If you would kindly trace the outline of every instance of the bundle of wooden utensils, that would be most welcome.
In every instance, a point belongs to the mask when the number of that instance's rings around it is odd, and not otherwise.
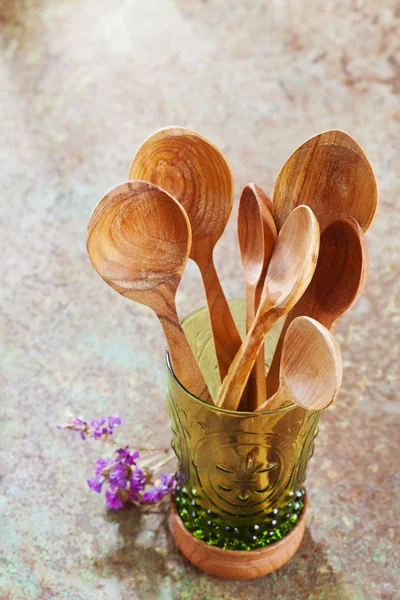
[[[278,176],[271,200],[255,183],[247,184],[241,193],[238,216],[238,237],[244,274],[247,334],[242,342],[216,272],[213,260],[213,249],[225,228],[233,206],[234,184],[229,164],[218,148],[198,133],[184,128],[168,127],[157,132],[145,141],[134,156],[128,181],[115,187],[102,198],[92,213],[87,229],[87,248],[92,265],[101,277],[120,294],[152,308],[160,320],[165,334],[174,373],[185,388],[202,400],[230,410],[261,411],[279,408],[289,402],[311,409],[323,409],[333,401],[341,384],[342,370],[340,350],[330,331],[362,292],[367,277],[368,257],[364,234],[374,218],[378,200],[377,186],[372,168],[360,146],[347,134],[336,130],[326,131],[307,140],[287,159]],[[189,257],[197,263],[203,279],[221,382],[217,397],[213,399],[180,324],[175,303],[176,292]],[[264,339],[274,324],[285,314],[286,318],[268,373],[264,362]]]

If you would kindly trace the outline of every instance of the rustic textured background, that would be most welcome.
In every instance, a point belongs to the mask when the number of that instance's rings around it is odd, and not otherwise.
[[[212,600],[229,599],[400,599],[399,554],[399,400],[399,277],[400,3],[394,0],[311,1],[122,0],[3,0],[0,6],[1,40],[0,89],[1,222],[0,249],[1,378],[0,599],[155,599]],[[54,429],[67,407],[90,418],[118,410],[127,422],[120,435],[131,445],[169,445],[169,424],[164,405],[165,389],[163,335],[156,319],[148,310],[123,299],[104,284],[91,268],[85,249],[85,227],[92,208],[107,189],[126,177],[133,153],[144,138],[158,128],[172,123],[197,129],[220,146],[232,164],[238,192],[251,179],[270,193],[280,166],[294,148],[311,135],[328,128],[346,129],[363,146],[375,169],[380,189],[380,207],[368,236],[371,264],[367,291],[337,329],[345,366],[343,390],[324,418],[308,478],[310,505],[306,537],[296,557],[276,573],[252,582],[223,582],[191,567],[173,546],[164,514],[143,515],[134,510],[107,515],[102,498],[85,488],[100,447]],[[242,295],[234,216],[216,251],[217,266],[228,297]],[[191,263],[179,290],[180,315],[204,303],[198,271]]]

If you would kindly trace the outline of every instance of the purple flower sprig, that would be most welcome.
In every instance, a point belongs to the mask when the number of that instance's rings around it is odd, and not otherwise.
[[[122,508],[129,503],[142,506],[158,504],[169,494],[173,493],[176,482],[174,475],[167,475],[161,471],[158,481],[154,483],[154,473],[149,467],[139,467],[137,462],[140,457],[139,450],[131,450],[129,446],[116,449],[113,458],[99,458],[95,464],[93,477],[87,481],[89,488],[99,494],[106,488],[105,493],[106,505],[108,509],[117,510]],[[111,442],[108,438],[113,432],[114,426],[124,424],[120,417],[116,414],[107,418],[103,417],[93,420],[89,424],[81,418],[70,417],[67,423],[56,426],[60,429],[67,429],[78,432],[83,440],[89,437]],[[154,467],[154,472],[171,459],[167,458]]]
[[[113,434],[113,430],[115,426],[123,425],[123,422],[117,412],[115,415],[92,420],[89,424],[80,418],[71,416],[66,423],[57,425],[57,428],[62,429],[66,429],[78,432],[80,433],[81,439],[85,440],[88,437],[92,437],[95,439],[106,439]]]
[[[102,492],[103,485],[108,486],[105,495],[107,508],[117,510],[129,503],[140,505],[157,503],[174,490],[175,482],[175,477],[164,473],[160,473],[160,484],[147,489],[145,487],[153,481],[153,473],[148,469],[139,467],[136,461],[141,457],[137,450],[132,451],[127,447],[116,450],[116,458],[110,459],[98,458],[95,467],[95,475],[87,481],[89,488],[98,493]]]

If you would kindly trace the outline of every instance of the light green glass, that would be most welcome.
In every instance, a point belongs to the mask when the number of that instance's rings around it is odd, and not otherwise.
[[[169,392],[167,404],[172,423],[173,438],[172,445],[178,459],[178,484],[176,492],[176,507],[185,525],[197,537],[208,543],[230,549],[251,549],[265,546],[282,538],[295,526],[304,505],[306,467],[313,451],[313,441],[318,432],[318,423],[321,411],[308,411],[292,404],[277,410],[255,413],[224,410],[205,403],[188,392],[174,376],[167,354]],[[183,327],[208,384],[214,398],[220,384],[210,324],[207,309],[201,309],[184,320]],[[231,301],[230,305],[239,329],[243,333],[245,320],[242,301]],[[269,365],[280,330],[280,323],[266,339],[266,364]]]

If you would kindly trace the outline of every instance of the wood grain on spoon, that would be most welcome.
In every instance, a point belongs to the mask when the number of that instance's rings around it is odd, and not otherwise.
[[[305,204],[311,207],[319,222],[322,231],[332,222],[341,217],[352,216],[366,233],[374,217],[377,208],[378,196],[376,180],[371,166],[361,147],[346,133],[336,130],[329,130],[313,137],[305,142],[287,159],[278,176],[273,193],[273,206],[275,221],[279,230],[293,209],[298,205]]]
[[[254,320],[260,302],[263,285],[272,252],[277,236],[276,226],[271,213],[271,201],[261,188],[254,183],[250,183],[244,187],[240,198],[238,214],[238,237],[241,254],[245,286],[246,318],[246,329],[249,330]],[[252,411],[266,400],[266,385],[264,351],[262,347],[249,380],[247,402],[243,396],[239,409]]]
[[[129,181],[114,188],[102,198],[91,215],[87,231],[87,249],[92,265],[105,282],[122,295],[149,307],[156,313],[164,330],[175,375],[189,391],[205,401],[212,402],[206,383],[181,327],[175,304],[175,297],[188,257],[191,244],[191,234],[189,220],[181,205],[170,195],[153,184],[141,181]]]
[[[364,233],[356,221],[350,217],[338,219],[328,226],[321,235],[319,255],[315,272],[311,282],[304,294],[287,316],[281,333],[267,377],[267,387],[270,396],[274,394],[278,388],[279,382],[279,372],[282,348],[286,332],[291,322],[300,315],[304,315],[314,318],[328,329],[332,329],[347,310],[351,307],[362,292],[366,282],[368,271],[368,251]]]
[[[188,215],[192,231],[192,245],[189,256],[198,264],[203,279],[209,311],[220,375],[223,380],[241,343],[241,339],[232,316],[215,269],[212,250],[224,231],[232,209],[234,189],[233,179],[229,164],[218,148],[198,133],[184,128],[170,127],[158,131],[144,142],[135,155],[130,171],[130,178],[149,181],[161,187],[171,194],[182,204]]]
[[[332,334],[318,322],[309,317],[297,317],[290,325],[286,333],[283,346],[279,388],[276,394],[259,407],[258,411],[278,409],[288,403],[294,403],[306,409],[319,410],[324,409],[332,403],[339,391],[342,380],[342,362],[339,348]]]
[[[318,256],[319,240],[319,228],[318,223],[311,209],[306,206],[300,206],[293,211],[286,221],[277,239],[267,272],[260,305],[253,323],[229,370],[228,374],[222,384],[216,402],[217,406],[233,410],[237,409],[241,396],[266,335],[274,323],[291,309],[305,291],[313,275]]]

